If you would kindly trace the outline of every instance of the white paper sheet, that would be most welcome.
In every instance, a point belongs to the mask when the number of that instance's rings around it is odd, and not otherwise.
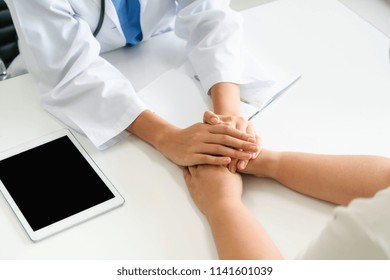
[[[195,123],[203,121],[203,115],[205,111],[212,110],[212,100],[204,91],[201,87],[200,83],[194,78],[192,78],[179,69],[171,69],[159,77],[154,81],[137,93],[140,97],[150,109],[166,120],[175,125],[182,128],[187,127]],[[241,101],[241,113],[245,118],[250,119],[267,106],[280,95],[287,86],[297,79],[297,76],[291,76],[289,79],[277,84],[266,92],[262,93],[261,100],[259,99],[256,106]]]
[[[203,121],[203,115],[205,111],[212,110],[212,99],[198,86],[199,82],[176,69],[172,69],[162,75],[138,93],[140,97],[150,109],[166,120],[182,128],[187,127],[195,123]],[[241,108],[243,116],[249,119],[253,115],[259,110],[255,107],[242,102],[241,103]]]

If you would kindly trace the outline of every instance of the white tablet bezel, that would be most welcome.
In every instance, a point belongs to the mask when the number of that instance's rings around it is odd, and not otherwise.
[[[0,160],[8,158],[33,148],[49,142],[64,136],[68,137],[74,145],[88,162],[102,180],[113,194],[115,197],[90,208],[47,226],[38,230],[34,231],[29,224],[5,186],[0,179],[0,190],[30,238],[34,242],[38,241],[76,225],[103,213],[120,206],[124,203],[124,199],[108,179],[73,135],[69,129],[62,129],[23,144],[0,153]]]

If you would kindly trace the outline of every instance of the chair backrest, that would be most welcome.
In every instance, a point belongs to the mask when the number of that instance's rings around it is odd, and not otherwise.
[[[3,61],[6,66],[7,67],[19,53],[18,45],[17,40],[18,40],[15,28],[8,8],[4,0],[0,0],[0,57]]]

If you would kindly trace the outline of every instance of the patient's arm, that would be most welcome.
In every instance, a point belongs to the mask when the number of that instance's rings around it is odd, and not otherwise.
[[[220,166],[214,166],[198,165],[200,166],[189,167],[184,170],[184,175],[189,191],[194,202],[206,217],[212,231],[218,253],[220,259],[278,259],[282,258],[281,254],[265,230],[244,205],[241,200],[242,188],[242,182],[240,174],[229,172],[227,168]]]
[[[295,191],[320,199],[337,204],[347,205],[353,199],[359,197],[372,197],[377,191],[390,185],[390,158],[367,155],[335,155],[315,154],[295,152],[277,152],[264,149],[256,159],[250,161],[246,169],[239,172],[256,175],[258,177],[265,177],[272,178]]]

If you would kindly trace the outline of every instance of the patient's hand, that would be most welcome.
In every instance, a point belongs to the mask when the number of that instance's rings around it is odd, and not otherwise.
[[[190,195],[197,206],[207,217],[212,213],[233,205],[241,204],[241,198],[243,185],[241,177],[238,173],[231,173],[226,167],[220,166],[201,165],[190,167],[184,169],[184,176]]]

